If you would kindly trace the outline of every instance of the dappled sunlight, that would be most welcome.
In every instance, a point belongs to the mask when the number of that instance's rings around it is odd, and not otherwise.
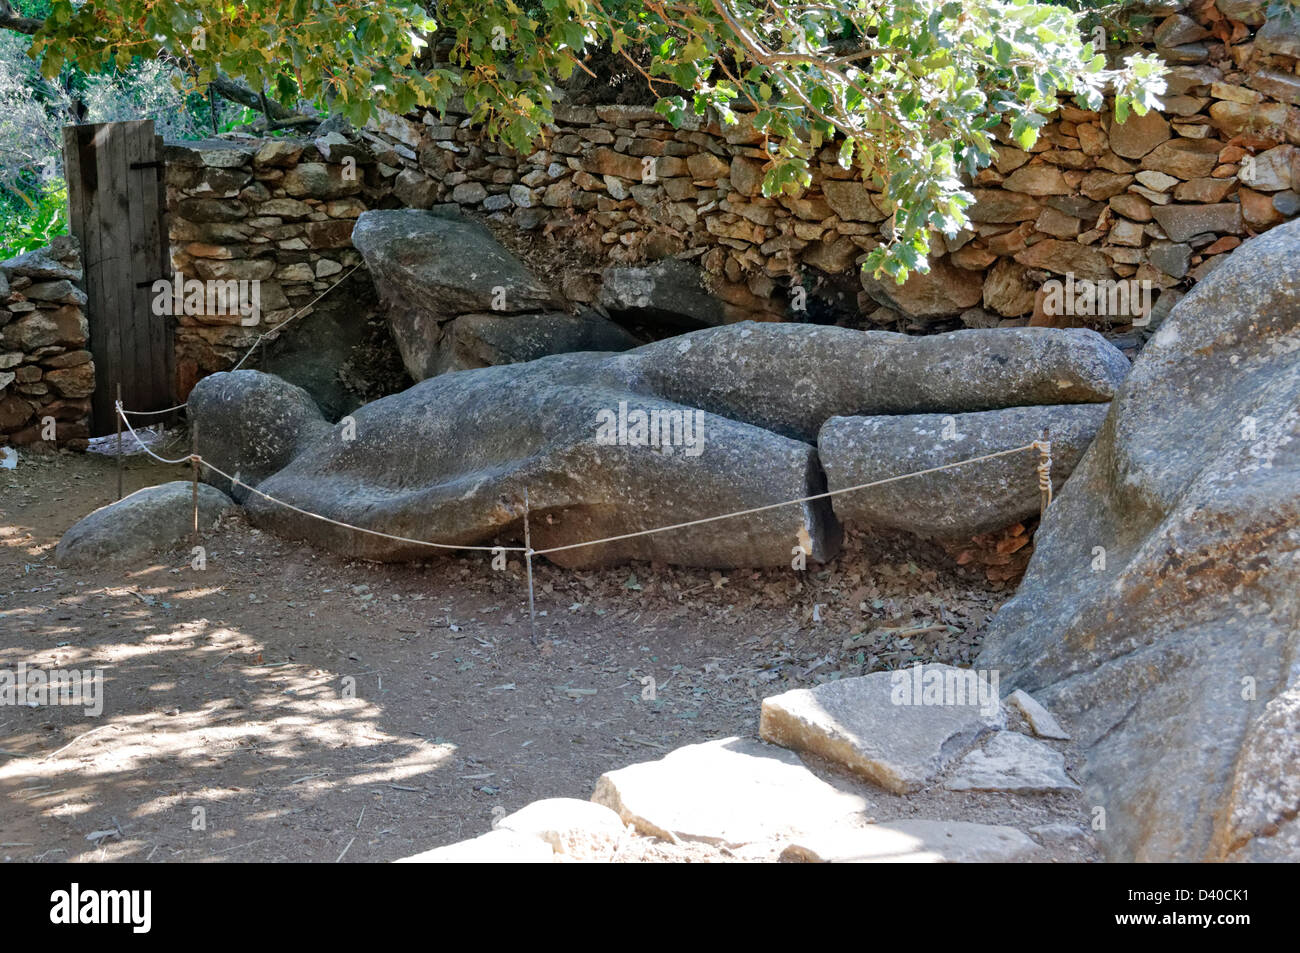
[[[0,818],[0,838],[17,860],[166,861],[393,859],[490,830],[493,814],[551,795],[587,799],[601,773],[710,737],[754,731],[758,701],[778,684],[830,673],[853,674],[913,648],[894,635],[946,622],[944,652],[966,653],[999,595],[895,555],[868,568],[855,557],[795,579],[779,570],[725,573],[643,566],[579,573],[539,561],[536,566],[539,644],[531,645],[524,566],[517,561],[498,573],[478,554],[404,565],[373,564],[321,554],[233,519],[205,534],[207,569],[191,568],[184,548],[143,565],[65,570],[1,550],[0,665],[102,671],[102,717],[71,706],[0,709],[0,797],[13,807]]]
[[[115,642],[87,648],[64,648],[52,663],[65,667],[96,665],[105,668],[106,714],[100,719],[72,717],[65,743],[52,747],[40,730],[42,722],[76,713],[58,708],[5,709],[5,761],[0,767],[0,794],[42,812],[43,816],[81,825],[97,815],[96,804],[115,786],[130,790],[137,802],[130,819],[180,817],[199,804],[217,810],[221,804],[248,798],[251,785],[259,798],[282,797],[296,805],[314,803],[339,788],[410,783],[447,765],[457,746],[396,734],[384,727],[382,706],[342,691],[342,677],[315,667],[291,665],[268,667],[249,661],[262,656],[266,648],[246,632],[226,627],[209,629],[206,620],[194,620],[168,632],[149,636],[134,644]],[[213,679],[222,677],[210,702],[192,710],[153,710],[188,681]],[[146,844],[121,843],[90,846],[66,859],[138,859]],[[125,698],[115,690],[121,674],[127,667],[171,669]],[[163,768],[175,790],[147,792],[144,775],[157,775]],[[270,822],[296,809],[283,806],[251,813],[248,819]],[[43,654],[25,646],[8,645],[4,657],[33,659]],[[238,773],[238,785],[214,783],[204,772]],[[215,853],[236,834],[226,830],[208,846]],[[212,657],[230,644],[241,648],[238,660],[228,652]]]
[[[264,629],[285,629],[252,609],[266,598],[252,591],[260,578],[194,573],[183,556],[122,568],[59,570],[48,559],[56,539],[6,512],[0,532],[0,575],[8,582],[0,598],[0,667],[102,672],[103,714],[95,718],[74,705],[0,707],[0,799],[13,807],[0,818],[0,841],[34,859],[96,862],[174,858],[236,859],[242,846],[277,840],[284,829],[348,791],[365,799],[353,812],[385,819],[384,793],[411,807],[428,798],[430,779],[458,758],[458,745],[395,728],[381,701],[382,677],[343,657],[351,672],[287,656],[284,645],[269,646]],[[57,513],[58,523],[71,522],[79,513]],[[195,826],[198,808],[208,812],[206,824]],[[236,548],[230,558],[243,559],[246,550]],[[308,612],[292,610],[306,623]]]

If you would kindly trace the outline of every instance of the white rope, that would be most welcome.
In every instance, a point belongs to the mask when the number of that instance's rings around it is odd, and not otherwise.
[[[124,415],[128,414],[138,416],[156,416],[174,412],[183,409],[187,407],[187,403],[183,403],[163,410],[142,411],[136,410],[127,410],[119,407]]]
[[[1036,448],[1034,443],[1022,446],[992,453],[981,456],[827,492],[738,511],[611,537],[532,551],[536,555],[540,555],[690,527],[766,511],[784,506],[804,503],[885,484],[916,476],[938,472],[971,463],[980,462]]]
[[[130,435],[135,439],[141,450],[158,462],[170,465],[189,463],[193,461],[194,455],[190,454],[181,458],[173,459],[164,458],[152,451],[142,440],[133,428],[122,407],[120,401],[115,401],[115,406]]]
[[[444,544],[398,536],[347,523],[305,510],[269,495],[227,473],[195,454],[176,459],[163,458],[147,447],[123,415],[128,430],[144,452],[159,462],[172,465],[196,462],[221,476],[271,502],[303,515],[351,530],[401,542],[443,549],[500,552],[521,552],[529,556],[542,555],[682,529],[718,521],[750,515],[786,506],[801,504],[890,483],[917,476],[940,472],[968,464],[986,461],[1033,449],[1043,451],[1043,442],[1036,441],[1021,446],[818,494],[778,502],[728,513],[614,536],[542,549],[533,549],[530,544],[520,547]],[[1040,481],[1043,469],[1039,464]],[[1050,455],[1048,465],[1050,475]]]
[[[1052,462],[1051,449],[1051,442],[1045,439],[1033,442],[1032,446],[1039,451],[1040,457],[1037,467],[1037,473],[1040,492],[1043,497],[1043,510],[1052,502],[1053,494],[1051,475]]]
[[[264,338],[275,333],[304,314],[362,266],[358,264],[349,270],[315,298],[282,322],[258,335],[239,362],[230,371],[240,369]],[[184,409],[189,405],[185,402],[163,410],[140,411],[136,410],[127,410],[118,403],[118,409],[122,415],[149,416],[158,416]]]

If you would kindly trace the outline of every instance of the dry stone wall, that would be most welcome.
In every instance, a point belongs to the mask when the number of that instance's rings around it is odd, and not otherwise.
[[[1050,316],[1043,285],[1053,278],[1147,281],[1159,315],[1246,237],[1293,217],[1300,211],[1300,75],[1300,31],[1263,22],[1264,3],[1247,0],[1192,3],[1166,3],[1146,30],[1145,42],[1172,66],[1164,111],[1116,124],[1110,115],[1064,105],[1029,152],[1003,142],[995,163],[971,182],[977,200],[971,230],[937,244],[930,272],[902,286],[866,280],[853,305],[869,323],[919,330],[958,316],[966,325],[1081,324],[1104,328],[1127,325],[1137,308],[1109,315]],[[789,289],[796,277],[809,290],[846,287],[827,276],[848,277],[857,293],[855,265],[879,240],[889,215],[880,195],[836,164],[833,145],[820,154],[813,187],[799,197],[762,198],[763,140],[745,122],[729,128],[706,122],[676,131],[650,109],[618,106],[568,107],[557,109],[557,123],[539,150],[526,157],[480,138],[461,116],[388,117],[364,132],[401,203],[421,208],[446,201],[526,229],[543,229],[560,239],[583,241],[610,264],[677,256],[699,261],[732,317],[792,318]],[[563,290],[573,300],[598,300],[595,289],[576,280]]]
[[[309,304],[362,259],[350,244],[354,220],[389,192],[370,153],[335,133],[311,140],[229,138],[169,144],[166,151],[169,225],[173,265],[182,278],[206,282],[257,281],[258,307],[252,315],[234,308],[204,308],[195,314],[176,314],[177,391],[183,398],[202,375],[231,367],[266,332]],[[331,297],[328,306],[355,312],[362,304],[353,285],[351,293]]]
[[[606,268],[675,257],[698,265],[726,320],[807,320],[914,331],[1021,325],[1090,326],[1109,333],[1122,347],[1137,345],[1130,322],[1153,304],[1153,327],[1181,295],[1244,240],[1300,213],[1300,29],[1265,22],[1259,0],[1200,0],[1160,6],[1142,41],[1171,65],[1164,111],[1116,124],[1109,110],[1095,113],[1064,104],[1029,152],[1002,142],[995,163],[969,183],[976,198],[971,228],[953,239],[937,238],[930,272],[899,285],[860,278],[856,265],[880,240],[890,216],[881,196],[835,163],[833,146],[819,156],[812,187],[799,197],[764,198],[760,193],[765,157],[762,138],[745,122],[727,128],[704,120],[677,130],[647,107],[562,105],[536,151],[526,156],[482,138],[464,115],[383,115],[349,141],[337,133],[304,141],[225,139],[172,147],[167,159],[173,257],[179,271],[201,279],[256,278],[264,283],[261,321],[251,326],[227,315],[180,315],[177,333],[178,389],[184,395],[199,376],[231,365],[256,336],[327,288],[335,275],[361,260],[349,240],[355,218],[366,208],[455,206],[562,246],[555,288],[573,305],[608,304]],[[1100,303],[1072,296],[1080,283],[1132,284],[1133,295]]]
[[[26,447],[38,444],[84,450],[89,438],[90,397],[94,388],[94,366],[88,346],[88,327],[84,309],[86,297],[78,285],[83,276],[80,252],[74,239],[64,236],[55,239],[51,245],[0,263],[0,444]]]

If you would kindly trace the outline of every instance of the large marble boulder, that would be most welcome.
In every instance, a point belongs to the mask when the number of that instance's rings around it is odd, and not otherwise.
[[[1108,401],[1127,363],[1097,335],[1039,329],[951,334],[916,342],[903,336],[812,326],[744,323],[703,330],[620,353],[575,353],[440,375],[370,404],[331,427],[297,389],[255,371],[213,375],[199,383],[190,399],[204,457],[287,507],[240,487],[231,488],[258,524],[347,554],[380,560],[423,558],[432,552],[415,539],[468,546],[520,540],[526,490],[536,547],[557,562],[576,567],[638,559],[710,567],[789,565],[797,547],[820,562],[836,553],[841,533],[829,499],[780,504],[824,493],[825,479],[813,441],[830,416],[993,408],[1041,401]],[[580,547],[576,543],[757,509],[742,516]],[[370,530],[366,534],[311,517],[304,510]]]
[[[640,342],[608,318],[593,311],[574,316],[560,311],[561,301],[481,223],[457,214],[412,209],[367,211],[358,218],[351,240],[361,252],[387,312],[388,320],[408,373],[417,381],[454,370],[525,361],[552,354],[586,350],[625,350]]]
[[[1176,306],[1143,352],[1111,404],[1108,418],[1039,529],[1036,550],[1018,594],[994,618],[976,667],[1001,669],[1003,686],[1026,688],[1066,719],[1083,747],[1085,796],[1106,813],[1096,839],[1110,859],[1127,861],[1300,860],[1300,467],[1300,221],[1247,241]]]

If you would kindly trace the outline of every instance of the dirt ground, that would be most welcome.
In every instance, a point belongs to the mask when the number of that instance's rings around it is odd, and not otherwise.
[[[733,735],[756,737],[761,698],[821,680],[932,660],[968,663],[1006,590],[924,546],[851,535],[843,557],[809,571],[709,572],[640,565],[598,572],[572,572],[538,561],[538,647],[532,645],[522,565],[493,573],[484,554],[397,566],[352,562],[262,533],[235,516],[204,536],[208,568],[193,570],[188,549],[135,568],[56,570],[52,553],[64,529],[116,495],[116,463],[92,454],[23,455],[17,470],[0,470],[0,667],[104,668],[106,708],[99,718],[70,707],[0,707],[0,857],[6,861],[388,861],[486,832],[495,816],[551,795],[588,798],[601,772],[663,755],[681,745]],[[900,798],[869,792],[877,817],[940,816],[1016,824],[1083,821],[1081,805],[1066,795],[1032,799],[996,794]],[[638,838],[621,859],[722,860],[727,852]],[[126,492],[188,473],[132,457],[126,468]],[[1089,846],[1057,848],[1051,859],[1092,859]],[[835,785],[862,791],[866,786],[815,765]],[[655,681],[654,701],[642,698],[645,677]]]

